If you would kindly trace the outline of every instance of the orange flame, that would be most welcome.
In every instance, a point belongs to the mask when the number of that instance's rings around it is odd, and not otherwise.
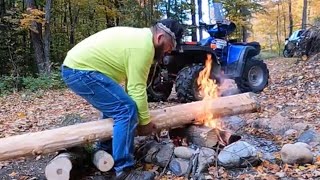
[[[214,114],[210,111],[210,107],[211,105],[209,101],[218,97],[218,85],[217,85],[215,80],[210,79],[210,74],[212,67],[212,56],[211,54],[207,54],[207,58],[205,63],[205,67],[199,74],[199,78],[198,76],[197,82],[199,86],[200,96],[203,97],[203,101],[205,101],[204,110],[205,113],[195,120],[199,122],[206,126],[213,128],[220,128],[220,125],[221,126],[219,122],[220,120],[214,118]]]

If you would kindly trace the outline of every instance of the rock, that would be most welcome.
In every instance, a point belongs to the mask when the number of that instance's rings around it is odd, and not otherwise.
[[[313,161],[313,154],[310,149],[307,148],[306,145],[299,143],[297,144],[285,144],[282,148],[280,152],[282,161],[285,163],[290,164],[299,164],[301,165],[314,162]]]
[[[284,172],[278,172],[274,174],[280,178],[282,178],[286,176],[286,173]]]
[[[301,142],[295,142],[297,143],[293,143],[298,146],[302,146],[308,148],[310,150],[311,150],[311,146],[308,145],[308,144]]]
[[[248,143],[243,141],[238,141],[236,142],[231,144],[227,146],[219,153],[218,157],[218,161],[219,165],[221,165],[227,168],[238,167],[240,167],[255,166],[261,162],[259,158],[258,159],[258,154],[256,148]]]
[[[290,121],[286,116],[282,115],[282,111],[277,114],[270,119],[264,118],[262,118],[255,121],[253,121],[252,125],[254,128],[258,128],[262,129],[267,130],[274,135],[284,135],[284,133],[292,127],[292,123]]]
[[[293,129],[294,129],[300,132],[303,131],[307,130],[309,127],[309,125],[305,123],[297,123],[293,125]]]
[[[298,131],[294,129],[291,129],[287,130],[284,134],[284,136],[288,137],[292,137],[297,135]]]
[[[223,121],[224,125],[226,128],[231,130],[232,131],[237,131],[242,127],[246,125],[245,121],[241,118],[237,116],[232,116],[228,117],[222,118],[222,123]]]
[[[258,119],[252,122],[252,127],[255,128],[265,129],[269,129],[269,125],[270,119],[265,118],[262,118]]]
[[[165,167],[169,162],[173,154],[174,148],[174,144],[172,143],[166,143],[164,144],[153,141],[151,141],[146,143],[141,154],[143,157],[144,155],[144,161],[148,163],[151,163],[157,165],[161,167]]]
[[[177,158],[188,159],[186,160],[190,159],[195,152],[195,150],[188,147],[183,146],[179,146],[179,147],[174,148],[174,154]]]
[[[292,124],[288,117],[282,115],[282,112],[280,112],[278,113],[270,119],[269,126],[271,133],[275,135],[282,135],[288,130],[292,127]]]
[[[173,143],[170,143],[162,145],[159,151],[156,155],[155,157],[156,159],[156,165],[159,165],[161,167],[165,167],[168,163],[170,160],[173,153],[174,148],[174,144]]]
[[[300,134],[300,135],[297,140],[299,142],[301,142],[308,143],[308,144],[312,142],[319,142],[320,140],[320,135],[318,133],[311,129],[310,129],[308,130],[307,130]]]
[[[189,164],[189,161],[181,158],[173,158],[170,163],[169,165],[169,169],[177,176],[181,176],[187,173],[188,168]]]
[[[198,163],[197,167],[196,174],[200,174],[205,168],[206,167],[210,167],[208,166],[212,164],[213,162],[214,164],[215,156],[215,151],[212,149],[204,147],[202,147],[199,152],[198,159]]]

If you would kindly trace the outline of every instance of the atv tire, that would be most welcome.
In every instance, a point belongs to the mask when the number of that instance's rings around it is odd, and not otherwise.
[[[258,93],[262,91],[268,85],[269,77],[269,71],[266,64],[263,61],[254,59],[251,59],[246,62],[243,73],[242,78],[240,78],[236,79],[236,83],[241,92],[251,92]]]
[[[173,86],[173,82],[166,81],[161,84],[161,89],[156,89],[154,86],[155,81],[159,81],[159,72],[158,69],[155,73],[155,77],[153,77],[152,84],[149,84],[151,80],[152,76],[152,74],[149,76],[147,84],[148,85],[147,90],[148,102],[158,102],[163,101],[163,102],[167,101],[167,100],[170,95],[172,91]],[[151,73],[153,73],[154,69],[154,67],[151,67],[150,72]]]
[[[170,95],[172,91],[173,85],[173,83],[167,83],[163,85],[164,89],[163,87],[164,90],[160,91],[155,90],[151,84],[151,86],[147,88],[148,102],[158,102],[163,101],[163,102],[167,101],[167,100]]]
[[[194,101],[201,100],[201,97],[199,95],[198,90],[197,79],[199,75],[200,71],[202,71],[204,67],[205,66],[198,64],[194,64],[196,65],[187,66],[180,70],[176,79],[176,84],[175,88],[177,95],[179,101],[183,103]]]

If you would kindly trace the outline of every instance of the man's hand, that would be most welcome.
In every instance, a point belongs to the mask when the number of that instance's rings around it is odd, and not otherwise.
[[[151,122],[145,125],[138,125],[137,129],[138,131],[138,135],[140,136],[144,136],[149,135],[154,132],[156,131],[156,127],[154,123]]]

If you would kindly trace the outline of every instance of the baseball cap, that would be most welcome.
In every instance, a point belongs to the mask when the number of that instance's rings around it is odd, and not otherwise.
[[[159,21],[157,21],[155,25],[156,25],[163,30],[169,34],[173,39],[175,45],[180,43],[181,40],[183,35],[184,30],[182,25],[176,20],[168,18],[169,19],[163,19]]]

